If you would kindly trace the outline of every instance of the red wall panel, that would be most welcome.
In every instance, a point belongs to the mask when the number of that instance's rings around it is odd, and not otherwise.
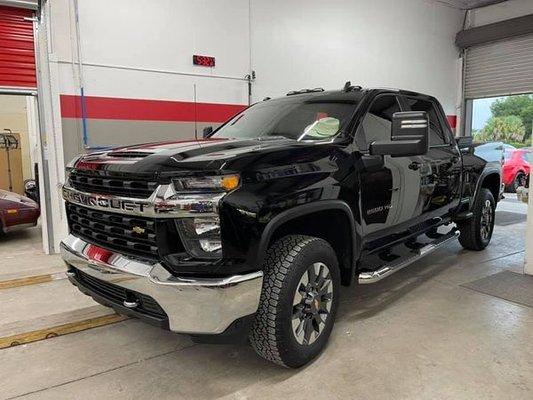
[[[36,73],[34,47],[33,22],[23,19],[33,17],[32,10],[19,9],[10,7],[0,6],[0,86],[5,87],[13,87],[36,88]]]
[[[86,118],[91,119],[143,120],[150,121],[168,121],[191,122],[195,121],[208,122],[223,122],[244,109],[247,105],[212,103],[197,103],[181,101],[117,98],[86,96]],[[81,97],[74,95],[60,95],[61,114],[62,118],[82,118]]]

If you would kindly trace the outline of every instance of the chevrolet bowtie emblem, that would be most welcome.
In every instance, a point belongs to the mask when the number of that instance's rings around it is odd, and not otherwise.
[[[141,227],[137,226],[134,226],[132,229],[133,232],[137,234],[141,234],[145,233],[145,229]]]

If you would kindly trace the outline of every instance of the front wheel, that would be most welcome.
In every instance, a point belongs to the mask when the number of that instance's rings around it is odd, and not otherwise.
[[[458,227],[460,232],[459,241],[462,246],[467,249],[480,251],[484,249],[489,243],[491,239],[494,227],[495,215],[495,207],[496,205],[493,194],[487,188],[482,188],[473,206],[473,217],[468,220],[458,224]]]
[[[289,235],[279,240],[269,248],[264,267],[264,278],[259,307],[250,334],[250,340],[253,347],[259,355],[268,360],[286,367],[296,368],[306,364],[316,357],[326,345],[333,326],[339,300],[340,276],[336,254],[327,242],[318,238],[300,235]]]

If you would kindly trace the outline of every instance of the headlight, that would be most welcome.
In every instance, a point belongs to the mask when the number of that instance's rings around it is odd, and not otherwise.
[[[183,244],[187,252],[193,257],[214,259],[222,257],[222,246],[221,237],[220,220],[218,216],[200,216],[196,217],[188,217],[175,220]],[[238,188],[240,184],[240,176],[236,174],[221,175],[193,177],[184,177],[172,179],[177,197],[186,193],[190,193],[202,198],[211,205],[215,204],[214,209],[225,193],[226,193]],[[199,205],[202,199],[198,199]]]
[[[228,192],[237,188],[240,184],[240,177],[236,174],[229,175],[212,176],[198,177],[188,177],[173,179],[174,185],[177,191],[195,191],[199,192],[208,191],[223,191]]]
[[[185,218],[176,220],[181,239],[188,253],[195,257],[202,258],[220,258],[222,254],[222,249],[220,233],[220,221],[218,217],[195,217],[193,218]]]

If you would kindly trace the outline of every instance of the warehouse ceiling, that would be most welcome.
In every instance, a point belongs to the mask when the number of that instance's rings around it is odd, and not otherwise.
[[[493,4],[502,3],[508,0],[437,0],[437,2],[444,3],[448,4],[454,7],[462,9],[472,9],[481,7]]]

